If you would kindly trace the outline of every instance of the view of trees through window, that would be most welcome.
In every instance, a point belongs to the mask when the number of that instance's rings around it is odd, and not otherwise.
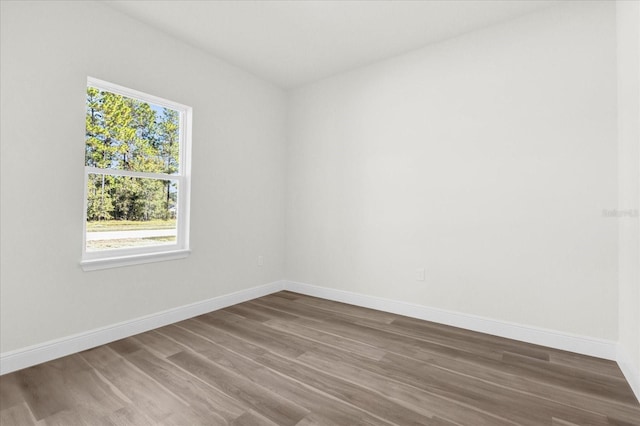
[[[174,243],[176,239],[176,224],[178,189],[178,180],[166,175],[175,175],[179,172],[180,134],[180,113],[174,110],[89,86],[86,95],[86,134],[85,165],[88,166],[86,212],[86,231],[87,251]]]

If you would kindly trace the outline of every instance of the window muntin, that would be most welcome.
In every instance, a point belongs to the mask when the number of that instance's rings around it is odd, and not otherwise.
[[[154,254],[159,259],[182,257],[188,253],[190,132],[191,108],[169,101],[89,77],[87,85],[85,155],[85,175],[83,269],[97,269],[124,264],[145,262],[154,261]]]

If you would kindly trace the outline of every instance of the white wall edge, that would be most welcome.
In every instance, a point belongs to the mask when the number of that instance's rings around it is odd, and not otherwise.
[[[640,402],[640,372],[634,365],[631,361],[631,359],[628,354],[621,345],[618,345],[617,350],[617,356],[616,360],[622,372],[626,379],[639,402]]]
[[[0,376],[5,374],[75,353],[137,334],[203,314],[260,297],[283,290],[285,282],[278,281],[205,300],[100,328],[12,351],[8,351],[0,354]]]
[[[400,301],[372,296],[292,281],[285,281],[285,289],[294,292],[340,302],[448,325],[497,336],[558,349],[610,360],[617,360],[617,342],[534,327],[451,311]]]

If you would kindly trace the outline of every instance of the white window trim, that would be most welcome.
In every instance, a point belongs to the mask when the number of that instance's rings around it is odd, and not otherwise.
[[[92,87],[175,110],[180,113],[179,138],[180,158],[178,175],[173,175],[158,173],[136,172],[124,170],[106,169],[84,166],[84,174],[83,226],[82,257],[80,264],[84,271],[89,271],[185,258],[189,255],[190,209],[190,200],[192,112],[191,107],[101,80],[87,77],[87,86]],[[87,202],[88,198],[87,187],[89,174],[103,174],[178,181],[177,220],[177,234],[176,243],[163,245],[134,248],[113,249],[100,251],[86,252]]]

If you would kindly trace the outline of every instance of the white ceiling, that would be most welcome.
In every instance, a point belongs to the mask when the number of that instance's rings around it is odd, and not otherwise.
[[[370,1],[256,1],[158,0],[136,1],[109,0],[105,3],[135,18],[275,84],[284,88],[291,88],[421,47],[425,45],[528,13],[555,4],[560,0],[440,0],[408,1],[402,0]]]

